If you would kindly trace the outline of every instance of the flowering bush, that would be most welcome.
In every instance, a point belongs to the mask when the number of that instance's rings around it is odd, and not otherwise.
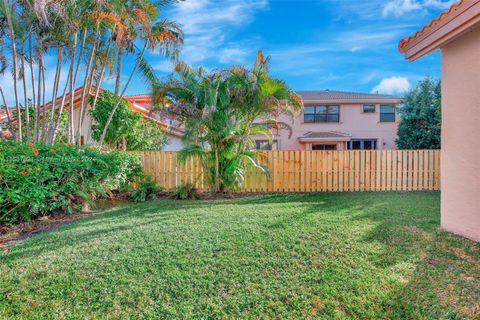
[[[28,145],[2,140],[0,146],[0,223],[27,220],[44,213],[57,209],[64,209],[70,212],[81,207],[86,202],[92,204],[92,199],[100,195],[104,195],[109,191],[115,190],[135,180],[142,172],[140,161],[136,155],[119,152],[106,152],[90,147],[69,146],[61,144],[53,145]]]

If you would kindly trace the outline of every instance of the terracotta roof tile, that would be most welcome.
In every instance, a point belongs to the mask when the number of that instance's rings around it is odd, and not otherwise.
[[[414,34],[401,40],[399,43],[399,50],[402,54],[406,51],[404,49],[407,44],[408,44],[415,39],[419,37],[429,30],[433,27],[434,27],[442,20],[450,14],[456,10],[464,3],[465,3],[469,0],[460,0],[460,1],[453,3],[448,9],[443,12],[437,17],[433,19],[426,25],[420,30],[418,31]]]

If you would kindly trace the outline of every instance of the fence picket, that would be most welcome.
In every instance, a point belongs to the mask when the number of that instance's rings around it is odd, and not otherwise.
[[[263,151],[258,153],[258,159],[261,164],[269,169],[270,174],[269,178],[257,169],[249,168],[245,174],[245,184],[238,192],[315,192],[338,191],[342,192],[353,191],[436,191],[440,190],[440,150],[413,150],[379,151],[371,150],[357,151]],[[208,191],[203,170],[203,166],[198,158],[187,160],[186,164],[180,165],[177,160],[177,152],[148,151],[139,153],[144,169],[145,174],[151,176],[157,184],[168,191],[186,183],[193,183],[199,190]]]

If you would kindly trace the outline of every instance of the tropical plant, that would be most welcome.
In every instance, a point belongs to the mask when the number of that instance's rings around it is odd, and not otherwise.
[[[45,144],[31,145],[0,139],[0,223],[22,220],[29,220],[39,215],[48,213],[54,210],[61,209],[70,212],[80,208],[86,203],[94,205],[93,200],[99,196],[106,196],[107,192],[118,189],[125,185],[133,182],[143,173],[140,161],[137,155],[121,152],[104,152],[97,148],[73,146],[62,144],[47,145]]]
[[[270,77],[268,71],[269,60],[259,51],[256,61],[252,69],[241,67],[234,67],[223,70],[206,73],[203,68],[195,69],[183,63],[178,64],[175,69],[176,73],[167,82],[155,87],[153,94],[156,105],[164,109],[185,125],[186,129],[183,137],[186,147],[180,152],[179,159],[183,162],[193,156],[200,158],[207,182],[215,192],[234,189],[243,184],[247,165],[252,165],[263,172],[268,173],[266,169],[257,162],[253,135],[263,135],[271,139],[270,129],[289,128],[288,124],[278,120],[283,117],[295,115],[302,107],[301,99],[283,81]]]
[[[146,118],[140,113],[132,111],[127,101],[122,99],[113,117],[104,142],[109,146],[126,150],[161,150],[166,143],[166,137],[162,126],[150,119]],[[101,137],[106,123],[112,109],[117,102],[118,97],[109,91],[104,91],[98,98],[96,108],[89,111],[93,121],[92,128],[92,136],[97,142]]]
[[[194,185],[190,183],[186,183],[181,185],[173,190],[172,195],[171,193],[171,198],[177,200],[196,200],[200,198],[200,197],[197,190]]]
[[[403,101],[403,104],[400,109],[400,121],[398,129],[398,134],[397,145],[399,149],[440,149],[441,145],[441,86],[440,81],[430,78],[426,78],[419,82],[417,86],[406,94]]]
[[[139,180],[135,189],[131,192],[130,196],[130,200],[134,202],[144,202],[148,200],[156,200],[159,193],[164,190],[156,184],[152,177],[148,176],[142,176]]]
[[[13,80],[15,104],[15,112],[9,112],[8,116],[14,135],[18,141],[54,143],[61,128],[60,121],[67,105],[79,104],[79,116],[74,124],[73,109],[68,107],[67,138],[70,143],[80,143],[80,133],[85,125],[85,117],[89,101],[94,110],[102,83],[106,74],[115,74],[117,80],[116,89],[118,93],[117,102],[112,109],[105,127],[105,136],[114,114],[136,71],[148,81],[156,81],[152,68],[144,58],[144,53],[148,50],[159,50],[161,54],[169,58],[175,58],[183,39],[182,31],[173,21],[159,20],[159,8],[176,0],[142,0],[130,1],[108,0],[84,0],[30,1],[0,0],[0,75],[4,75],[7,69],[11,69]],[[122,86],[120,79],[123,71],[124,55],[131,55],[135,61],[127,80]],[[51,88],[47,90],[46,62],[55,56],[54,77]],[[31,118],[29,112],[25,113],[26,119],[22,119],[21,106],[27,108],[30,104],[34,111]],[[4,108],[7,105],[0,87]],[[68,72],[61,71],[64,67],[68,68]],[[83,88],[76,91],[77,86]],[[94,99],[90,100],[92,94]]]

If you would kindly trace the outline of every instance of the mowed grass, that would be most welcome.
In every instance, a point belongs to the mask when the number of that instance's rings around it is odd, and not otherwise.
[[[13,248],[6,254],[0,253],[0,318],[55,319],[131,318],[170,319],[268,318],[373,319],[474,319],[480,316],[480,246],[476,243],[439,231],[439,193],[347,193],[342,194],[286,194],[213,201],[161,201],[121,207],[83,219],[54,231],[35,236]]]

